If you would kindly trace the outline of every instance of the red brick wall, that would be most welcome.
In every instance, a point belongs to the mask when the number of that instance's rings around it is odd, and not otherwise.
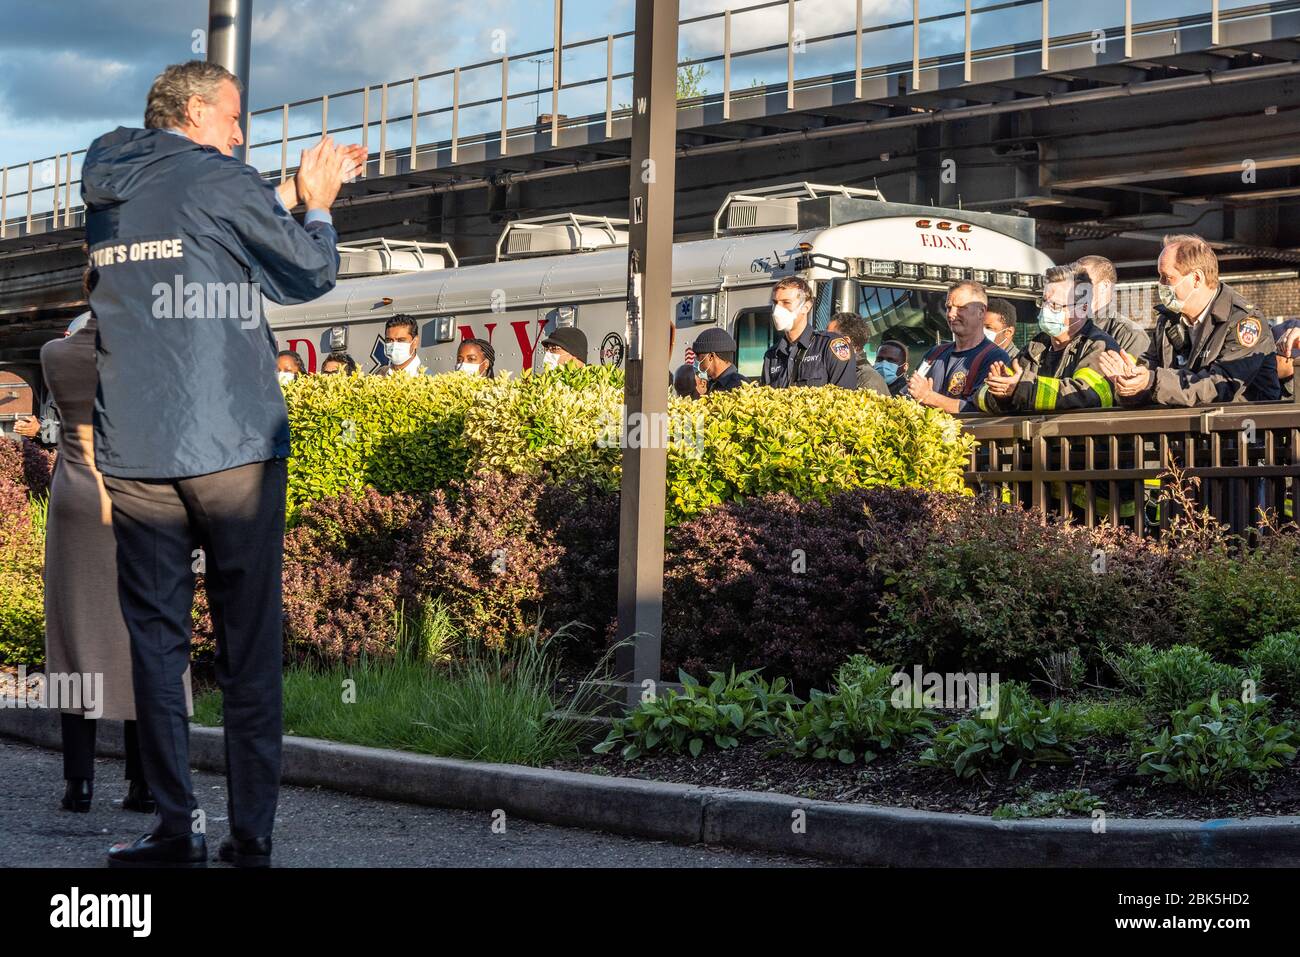
[[[1225,281],[1256,308],[1260,316],[1272,322],[1300,316],[1300,278],[1234,281],[1230,278]],[[1154,309],[1157,299],[1154,282],[1131,286],[1122,283],[1118,292],[1119,308],[1123,314],[1146,326],[1154,325]]]
[[[1255,306],[1260,315],[1272,321],[1280,319],[1288,319],[1300,316],[1300,279],[1286,279],[1282,280],[1246,281],[1232,285],[1241,295]]]

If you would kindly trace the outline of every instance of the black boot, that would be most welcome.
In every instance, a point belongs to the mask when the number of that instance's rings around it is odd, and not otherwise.
[[[122,803],[123,810],[133,811],[151,814],[155,812],[157,807],[155,798],[145,782],[139,779],[130,781],[128,792]]]
[[[69,778],[66,782],[66,789],[61,803],[62,809],[70,811],[84,813],[90,810],[93,794],[92,780],[84,778]]]

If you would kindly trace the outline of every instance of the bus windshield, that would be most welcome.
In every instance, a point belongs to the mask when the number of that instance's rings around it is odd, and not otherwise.
[[[846,311],[854,311],[870,321],[872,334],[864,350],[869,360],[873,362],[876,350],[884,340],[898,340],[907,346],[912,369],[926,352],[937,343],[952,339],[945,308],[946,293],[941,291],[911,289],[855,283],[857,303],[842,303]],[[1037,306],[1033,300],[1008,297],[1006,301],[1011,304],[1016,314],[1015,345],[1024,346],[1037,332]]]

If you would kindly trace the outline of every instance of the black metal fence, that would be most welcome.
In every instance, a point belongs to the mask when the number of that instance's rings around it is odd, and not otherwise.
[[[1174,518],[1177,506],[1161,493],[1176,468],[1185,479],[1197,479],[1193,498],[1216,518],[1237,532],[1259,525],[1266,513],[1279,523],[1295,522],[1300,500],[1300,403],[1286,401],[1178,409],[1151,409],[972,419],[963,420],[963,427],[978,441],[967,470],[966,482],[978,492],[989,492],[1009,502],[1092,526],[1105,523],[1126,527],[1141,535],[1158,535]]]

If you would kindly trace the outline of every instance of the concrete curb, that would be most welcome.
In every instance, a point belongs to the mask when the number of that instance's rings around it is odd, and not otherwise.
[[[474,810],[496,810],[541,822],[679,842],[720,844],[873,866],[1028,867],[1300,867],[1300,816],[1209,820],[1105,820],[1105,833],[1093,833],[1093,820],[1072,819],[996,821],[986,817],[805,800],[796,797],[451,759],[285,736],[282,780],[288,784],[323,787],[367,797]],[[12,698],[0,705],[0,734],[59,751],[61,744],[57,712],[14,707]],[[191,728],[191,764],[198,769],[224,771],[224,739],[221,729]],[[104,721],[97,740],[99,754],[121,758],[123,752],[121,722]]]

